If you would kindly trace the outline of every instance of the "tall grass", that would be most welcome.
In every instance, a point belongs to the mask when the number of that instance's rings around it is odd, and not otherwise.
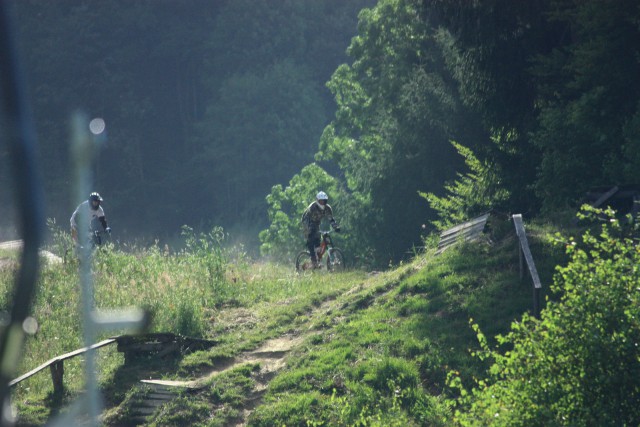
[[[117,249],[111,244],[96,250],[93,257],[92,274],[94,285],[94,306],[99,309],[120,308],[133,306],[145,308],[152,313],[151,331],[169,332],[196,337],[204,337],[208,329],[208,313],[231,299],[239,299],[241,291],[228,276],[230,259],[222,245],[224,235],[220,228],[208,233],[197,234],[185,227],[183,234],[185,239],[185,249],[174,253],[156,246],[145,248],[132,248],[127,252]],[[65,259],[63,264],[47,264],[44,260],[31,313],[39,325],[37,333],[27,338],[18,374],[28,371],[54,357],[82,347],[81,292],[78,271],[79,264],[72,250],[72,242],[69,234],[50,223],[53,241],[48,249]],[[27,409],[32,420],[43,420],[51,415],[52,383],[47,371],[23,381],[14,388],[14,399],[18,406]],[[65,362],[64,382],[70,396],[83,389],[83,359],[79,357]],[[103,382],[122,362],[122,357],[113,348],[98,349],[98,362]],[[0,303],[2,309],[9,311],[16,265],[0,269]],[[107,337],[103,332],[99,339]]]
[[[211,338],[213,334],[225,333],[224,327],[220,327],[218,313],[223,309],[255,306],[274,301],[289,301],[294,308],[284,307],[269,311],[271,318],[267,323],[276,326],[324,298],[320,296],[335,293],[333,281],[327,276],[317,275],[300,276],[294,273],[293,264],[284,266],[251,262],[241,249],[225,247],[225,234],[220,227],[204,234],[185,226],[182,234],[184,241],[183,249],[174,251],[156,244],[146,247],[116,247],[109,243],[94,252],[92,262],[92,277],[94,285],[94,306],[99,309],[114,309],[134,306],[144,308],[152,314],[151,332],[169,332],[194,337]],[[47,249],[64,258],[64,264],[43,264],[31,315],[39,322],[38,332],[26,340],[25,350],[17,375],[26,372],[54,357],[82,347],[81,292],[78,273],[79,267],[70,235],[50,222],[52,242]],[[14,400],[26,419],[35,424],[44,423],[56,408],[52,401],[52,384],[49,373],[44,371],[14,386]],[[113,374],[123,363],[123,356],[110,346],[97,350],[97,361],[101,383],[112,381]],[[83,389],[83,358],[79,357],[64,362],[64,384],[68,391],[66,402]],[[0,269],[0,303],[5,310],[9,308],[16,262],[13,267]],[[98,340],[124,332],[102,333]],[[259,342],[263,338],[257,337],[246,339]]]

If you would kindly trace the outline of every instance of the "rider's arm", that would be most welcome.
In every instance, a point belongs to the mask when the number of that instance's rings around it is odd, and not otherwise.
[[[106,217],[104,216],[97,217],[105,230],[108,228]]]
[[[76,217],[79,211],[80,205],[74,210],[74,211],[70,219],[70,225],[72,230],[75,230],[77,227]]]
[[[327,219],[332,226],[336,223],[336,221],[333,216],[332,208],[328,205],[326,205],[324,214]]]
[[[73,240],[77,242],[77,226],[76,217],[79,211],[80,207],[80,204],[74,211],[70,219],[71,232],[71,236]]]
[[[339,232],[340,228],[335,219],[333,216],[333,213],[331,207],[327,205],[326,208],[327,212],[326,216],[327,215],[329,222],[332,228]]]

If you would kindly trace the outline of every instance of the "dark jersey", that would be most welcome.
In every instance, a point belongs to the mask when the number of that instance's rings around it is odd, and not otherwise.
[[[336,222],[333,216],[332,209],[327,203],[322,210],[317,202],[312,202],[304,212],[302,218],[302,223],[305,230],[314,229],[319,229],[320,224],[322,220],[326,218],[332,225]]]

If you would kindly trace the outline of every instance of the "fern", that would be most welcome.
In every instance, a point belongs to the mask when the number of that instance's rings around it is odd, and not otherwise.
[[[499,179],[500,174],[495,165],[477,158],[471,149],[451,140],[451,142],[458,152],[465,159],[465,163],[469,170],[466,174],[458,173],[458,179],[445,184],[446,195],[438,196],[433,193],[418,192],[420,196],[426,199],[432,209],[438,213],[439,219],[430,222],[439,230],[443,230],[492,209],[495,205],[508,199],[509,192],[501,187]]]

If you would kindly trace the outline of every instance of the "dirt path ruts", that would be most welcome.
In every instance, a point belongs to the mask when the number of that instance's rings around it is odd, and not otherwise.
[[[236,357],[199,377],[188,381],[170,380],[141,380],[155,391],[150,396],[147,401],[142,403],[143,408],[135,408],[139,414],[145,418],[153,413],[157,407],[172,400],[177,395],[176,391],[182,389],[190,389],[195,391],[206,386],[215,376],[244,364],[260,364],[260,370],[254,377],[256,384],[246,397],[244,407],[238,409],[243,415],[232,426],[241,427],[245,426],[253,410],[259,405],[271,379],[286,366],[286,360],[290,353],[298,347],[311,335],[318,332],[315,321],[320,317],[331,315],[333,325],[348,320],[348,313],[354,310],[360,310],[388,294],[397,282],[392,282],[375,289],[375,281],[365,280],[341,294],[340,298],[335,296],[327,298],[322,304],[309,310],[304,323],[298,326],[295,333],[289,333],[266,341],[257,349],[239,354]],[[253,314],[245,310],[241,310],[232,314],[235,320],[239,317],[242,323],[252,324],[258,321]],[[377,276],[376,271],[369,276]],[[140,419],[140,423],[144,423],[145,419]]]
[[[181,387],[193,389],[198,389],[204,387],[208,380],[223,372],[227,371],[244,364],[256,363],[260,363],[261,369],[260,373],[265,374],[276,372],[284,367],[286,357],[288,352],[303,341],[303,337],[299,336],[286,336],[266,341],[262,346],[255,350],[244,353],[233,359],[231,362],[209,372],[205,375],[193,380],[184,381],[176,380],[141,380],[146,384],[155,384],[167,387]]]
[[[286,366],[286,360],[290,352],[300,345],[312,332],[311,328],[307,333],[291,334],[286,334],[280,337],[265,341],[259,348],[241,354],[217,368],[210,371],[198,378],[186,381],[174,380],[142,380],[143,383],[153,388],[157,392],[151,394],[147,400],[141,404],[143,408],[137,408],[140,413],[144,412],[144,408],[148,409],[150,415],[159,404],[167,403],[177,395],[170,390],[183,389],[197,390],[206,386],[210,379],[222,373],[235,368],[244,364],[259,363],[260,370],[255,377],[256,385],[247,397],[245,406],[241,408],[242,416],[234,425],[238,427],[245,426],[248,419],[253,410],[259,405],[271,379],[282,369]],[[336,301],[335,298],[330,298],[318,307],[312,310],[309,316],[311,320],[314,314],[326,313]]]

